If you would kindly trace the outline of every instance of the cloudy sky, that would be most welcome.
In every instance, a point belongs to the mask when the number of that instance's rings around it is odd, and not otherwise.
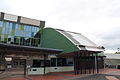
[[[116,51],[118,47],[120,48],[120,7],[120,0],[0,0],[0,12],[4,12],[13,14],[17,15],[31,18],[41,20],[45,20],[46,22],[46,27],[50,27],[62,29],[69,31],[72,31],[81,33],[93,41],[97,44],[106,48],[106,51]]]

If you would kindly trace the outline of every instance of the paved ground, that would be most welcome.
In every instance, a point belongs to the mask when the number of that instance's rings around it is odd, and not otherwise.
[[[13,74],[9,75],[11,74],[5,74],[7,75],[0,74],[0,80],[120,80],[120,69],[103,69],[101,70],[100,70],[99,74],[81,74],[83,75],[79,74],[81,75],[76,75],[72,72],[66,72],[62,73],[64,72],[56,73],[51,73],[45,76],[27,76],[27,77],[21,74],[16,74],[18,75]]]
[[[94,74],[96,75],[92,75],[85,77],[74,79],[71,80],[120,80],[120,75],[114,75],[102,74]]]

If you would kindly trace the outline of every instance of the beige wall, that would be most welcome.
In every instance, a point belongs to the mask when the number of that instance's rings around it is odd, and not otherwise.
[[[16,22],[29,25],[34,25],[40,27],[38,26],[44,27],[45,25],[45,21],[38,20],[24,17],[18,16],[12,14],[4,13],[4,19],[2,20],[13,21],[11,22]],[[2,11],[1,13],[0,11],[0,19],[1,17]]]
[[[4,20],[12,21],[17,22],[17,20],[18,16],[10,14],[5,14],[4,16]]]
[[[50,72],[59,72],[70,71],[74,71],[74,66],[64,66],[62,67],[50,67]],[[55,70],[55,68],[56,68],[56,69]]]
[[[44,73],[44,68],[30,68],[32,69],[28,69],[28,75],[43,75]],[[35,70],[37,71],[34,71]]]
[[[70,71],[74,71],[74,66],[65,66],[61,67],[47,67],[45,68],[45,72],[46,74],[50,72],[63,72]],[[30,68],[32,69],[28,69],[28,75],[43,75],[44,73],[44,68]],[[33,71],[33,69],[36,69],[36,71]],[[55,69],[56,68],[58,69]]]
[[[23,23],[33,25],[40,26],[40,21],[38,20],[28,18],[22,17],[21,18],[20,23]]]

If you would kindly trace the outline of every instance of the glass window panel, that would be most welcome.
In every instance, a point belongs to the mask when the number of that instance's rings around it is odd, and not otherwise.
[[[5,28],[3,26],[2,30],[2,34],[5,34]]]
[[[24,25],[24,31],[26,31],[27,27],[28,26]]]
[[[20,45],[24,45],[25,40],[24,37],[20,37]]]
[[[20,36],[20,30],[17,30],[17,36]]]
[[[12,23],[10,23],[10,27],[12,28]]]
[[[12,30],[12,36],[16,35],[15,34],[15,30]]]
[[[18,32],[19,31],[15,30],[15,36],[17,36]]]
[[[18,30],[19,25],[17,23],[15,29],[16,30]]]
[[[0,27],[4,26],[3,25],[3,21],[0,21]]]
[[[36,31],[34,34],[35,37],[36,33]]]
[[[2,27],[0,27],[0,35],[2,32]]]
[[[36,28],[33,27],[33,33],[35,30],[34,29]]]
[[[31,32],[31,26],[29,26],[29,32]]]
[[[1,40],[1,33],[0,35],[0,42]]]
[[[17,36],[16,39],[16,43],[19,43],[20,37]]]
[[[3,25],[3,27],[6,27],[6,22],[4,22]]]
[[[28,33],[29,29],[28,28],[30,27],[26,26],[26,30]]]
[[[21,31],[21,36],[25,37],[23,35],[25,34],[23,33],[25,32]]]
[[[31,36],[31,32],[29,32],[29,39]]]
[[[31,28],[32,32],[34,32],[34,28],[33,27]]]
[[[11,22],[6,22],[0,21],[0,33],[2,41],[5,43],[6,40],[7,43],[16,44],[20,42],[20,46],[21,45],[31,46],[29,45],[34,46],[38,46],[38,45],[40,42],[39,36],[38,38],[36,35],[37,34],[40,29],[39,27],[33,26],[24,25],[18,24]],[[32,40],[31,38],[32,36]],[[1,27],[2,26],[4,27]],[[35,37],[36,36],[36,39]]]
[[[34,32],[32,32],[31,35],[31,37],[34,37]]]
[[[6,29],[10,28],[9,27],[9,22],[7,22],[6,25]]]
[[[8,35],[6,34],[5,33],[4,38],[8,38]]]
[[[4,35],[1,35],[1,41],[4,41]]]
[[[37,27],[33,26],[34,27],[34,31],[37,29],[35,28]]]
[[[34,32],[36,32],[36,27],[34,27]]]
[[[25,37],[25,32],[23,32],[23,37]]]
[[[4,35],[4,43],[7,43],[8,35]]]
[[[51,67],[56,67],[57,66],[56,63],[56,58],[51,58]]]
[[[21,30],[24,31],[24,25],[21,25]]]
[[[29,31],[29,26],[27,26],[27,31]]]
[[[15,29],[16,25],[15,23],[12,23],[12,29],[16,30]]]
[[[37,33],[40,29],[41,28],[37,28]]]
[[[32,25],[31,27],[30,25],[30,33],[31,31]]]

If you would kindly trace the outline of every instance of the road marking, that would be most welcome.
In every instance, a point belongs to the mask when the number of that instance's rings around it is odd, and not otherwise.
[[[106,79],[111,80],[120,80],[114,76],[106,76],[105,75]]]

